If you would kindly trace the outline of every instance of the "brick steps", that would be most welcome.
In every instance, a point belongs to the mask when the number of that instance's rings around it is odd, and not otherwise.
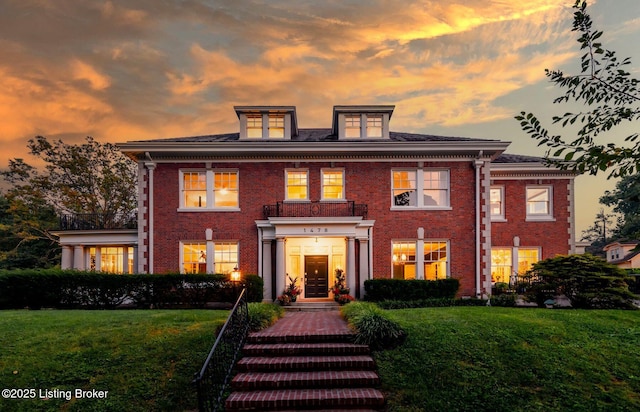
[[[243,349],[243,358],[236,364],[238,372],[231,384],[232,392],[226,400],[225,410],[229,412],[242,411],[271,411],[286,412],[306,410],[325,411],[373,412],[384,408],[384,396],[376,388],[380,383],[368,346],[353,344],[353,334],[337,313],[289,313],[268,330],[250,334]]]
[[[226,400],[226,411],[257,410],[266,411],[280,410],[284,408],[296,410],[312,410],[316,408],[362,408],[381,407],[384,403],[383,395],[377,390],[369,388],[338,388],[334,389],[303,389],[275,390],[244,392],[233,392]]]
[[[379,385],[379,377],[375,371],[362,371],[358,370],[350,371],[330,371],[291,372],[269,373],[261,373],[253,372],[237,374],[232,381],[231,386],[233,390],[260,390],[286,388],[326,388],[355,386],[360,387],[376,386]]]

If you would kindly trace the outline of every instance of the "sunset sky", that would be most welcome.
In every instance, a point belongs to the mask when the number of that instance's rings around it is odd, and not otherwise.
[[[90,135],[103,142],[110,142],[230,132],[239,130],[233,105],[296,105],[299,127],[330,127],[332,105],[363,104],[395,104],[390,130],[410,132],[497,139],[511,141],[510,153],[544,156],[544,149],[522,132],[513,117],[522,110],[535,112],[543,120],[568,109],[550,103],[561,92],[549,84],[544,75],[545,67],[577,73],[580,53],[571,29],[573,0],[430,0],[416,1],[310,0],[288,1],[141,0],[111,1],[85,0],[1,0],[0,11],[0,167],[7,167],[9,157],[27,157],[26,141],[38,134],[72,143]],[[632,73],[639,78],[640,0],[600,0],[588,2],[596,28],[606,31],[602,43],[621,57],[633,57]],[[596,199],[615,184],[602,177],[585,176],[577,178],[577,235],[591,223],[600,207]]]

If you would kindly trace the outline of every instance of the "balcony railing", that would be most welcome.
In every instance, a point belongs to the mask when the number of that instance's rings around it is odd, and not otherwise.
[[[267,219],[270,217],[340,217],[361,216],[366,220],[369,207],[365,204],[357,204],[353,201],[341,202],[324,202],[314,201],[312,202],[294,202],[288,203],[282,202],[278,202],[274,205],[264,205],[263,210],[264,218]]]
[[[59,222],[60,230],[91,230],[114,229],[137,229],[137,217],[135,213],[131,215],[94,214],[65,214],[60,217]]]

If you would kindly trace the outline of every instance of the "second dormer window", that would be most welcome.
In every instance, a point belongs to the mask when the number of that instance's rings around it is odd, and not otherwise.
[[[285,119],[284,115],[278,114],[268,114],[268,134],[269,138],[283,138],[285,135],[285,125],[284,119]]]
[[[383,133],[382,124],[382,115],[367,115],[367,138],[378,138],[382,137],[382,131]]]

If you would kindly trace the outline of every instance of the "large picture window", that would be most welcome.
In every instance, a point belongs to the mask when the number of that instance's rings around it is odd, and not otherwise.
[[[450,190],[449,179],[449,170],[416,169],[418,170],[396,170],[392,171],[392,196],[393,198],[392,207],[413,208],[444,208],[449,207]]]
[[[230,209],[237,210],[239,207],[239,174],[237,170],[204,170],[200,171],[181,171],[181,201],[180,208],[192,210],[204,209],[221,210]]]

